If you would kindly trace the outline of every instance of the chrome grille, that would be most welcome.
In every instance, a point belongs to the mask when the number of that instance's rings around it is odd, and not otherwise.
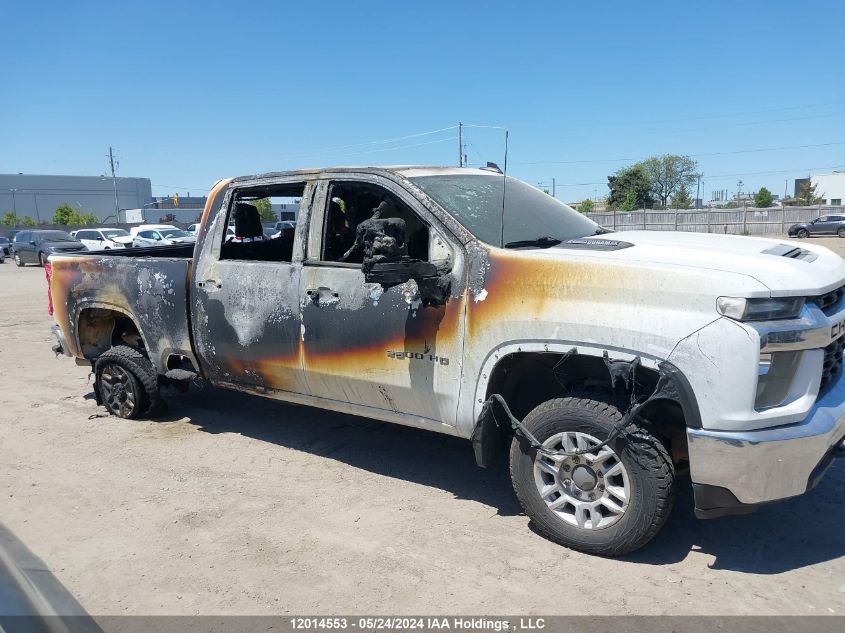
[[[826,389],[838,375],[842,371],[843,357],[843,352],[845,352],[845,334],[829,344],[824,350],[823,369],[820,388],[820,392]]]
[[[834,290],[824,294],[809,298],[809,301],[814,303],[823,311],[828,315],[828,310],[838,304],[845,294],[845,285]]]

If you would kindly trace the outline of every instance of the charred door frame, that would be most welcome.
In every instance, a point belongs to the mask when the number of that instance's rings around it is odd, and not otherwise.
[[[349,385],[343,384],[343,369],[333,378],[309,370],[309,348],[303,343],[303,366],[313,397],[338,400],[356,408],[382,411],[377,417],[385,418],[387,413],[392,421],[417,426],[429,426],[433,423],[447,427],[453,432],[457,419],[463,357],[466,276],[464,248],[461,241],[411,189],[403,186],[400,180],[378,173],[344,170],[321,172],[319,185],[312,203],[306,253],[303,263],[301,301],[305,301],[306,281],[311,278],[313,269],[335,269],[348,272],[340,277],[346,278],[351,271],[360,271],[360,264],[355,264],[321,260],[329,187],[332,182],[347,182],[374,185],[393,194],[410,208],[429,229],[429,261],[435,261],[436,253],[431,245],[438,239],[445,244],[452,261],[452,289],[446,306],[441,313],[443,330],[435,326],[433,342],[437,337],[437,331],[450,353],[448,361],[456,371],[454,378],[454,390],[445,403],[442,390],[438,400],[445,405],[435,416],[408,409],[390,395],[391,385],[384,385],[374,378],[370,383],[361,382],[360,376],[350,377]],[[338,360],[340,368],[348,358],[362,354],[352,364],[360,364],[363,357],[371,357],[374,377],[385,371],[383,363],[396,362],[396,369],[409,373],[413,393],[414,375],[419,379],[419,368],[402,367],[399,360],[390,361],[389,349],[379,343],[371,348],[362,348],[359,353],[353,349],[340,351]],[[344,400],[337,394],[348,391],[355,393],[354,380],[370,397],[359,397],[356,402],[350,397]],[[433,364],[428,382],[434,387],[443,381],[442,372],[436,381]],[[309,324],[306,311],[302,311],[306,343]],[[335,381],[334,387],[326,391],[324,380]],[[405,361],[406,364],[427,362],[415,359]],[[379,387],[380,396],[369,393]],[[378,323],[372,323],[373,330],[378,329]],[[410,330],[404,332],[406,340]],[[325,359],[319,362],[333,362]]]
[[[194,339],[208,378],[213,383],[258,393],[283,392],[307,396],[309,392],[302,373],[302,360],[299,342],[300,314],[298,305],[300,273],[304,249],[303,238],[317,185],[314,174],[293,173],[281,175],[237,179],[227,184],[223,200],[213,217],[206,218],[209,225],[203,236],[200,257],[201,261],[192,279],[195,312]],[[301,184],[304,188],[290,262],[221,259],[222,248],[232,202],[239,191],[264,186]],[[220,281],[221,269],[231,267],[230,262],[240,262],[253,268],[256,275],[260,278],[264,268],[275,267],[288,273],[289,284],[287,288],[285,305],[264,305],[260,303],[262,294],[245,292],[246,288],[238,288],[239,298],[247,303],[247,313],[227,315],[227,310],[233,310],[231,300],[227,301],[222,316],[209,314],[210,301],[222,302],[213,295],[217,292],[228,291],[219,286],[209,289],[203,287],[210,281]],[[276,356],[248,353],[237,358],[227,358],[216,349],[221,343],[219,332],[220,327],[234,328],[233,318],[248,329],[250,344],[241,346],[248,352],[250,348],[261,349],[263,345],[273,345],[273,340],[265,341],[264,329],[252,336],[252,327],[259,325],[249,320],[261,318],[265,311],[278,309],[286,314],[274,313],[266,322],[296,333],[287,350],[277,350]],[[201,327],[208,328],[205,343]],[[264,291],[273,289],[272,278]],[[238,333],[238,342],[245,337]]]

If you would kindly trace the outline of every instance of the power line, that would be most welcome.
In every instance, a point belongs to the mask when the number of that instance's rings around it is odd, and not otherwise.
[[[336,156],[349,156],[369,154],[392,151],[441,143],[446,142],[453,142],[457,139],[456,135],[451,137],[413,144],[386,148],[381,148],[356,152],[350,152],[346,153],[334,154]],[[315,154],[308,157],[304,157],[305,161],[309,158],[318,157],[323,154]]]
[[[454,125],[448,127],[432,130],[391,138],[344,145],[333,146],[321,148],[307,149],[300,150],[300,154],[288,154],[288,156],[299,157],[304,153],[309,154],[316,154],[330,151],[355,148],[356,147],[365,147],[396,142],[426,136],[456,129],[460,126]]]
[[[832,166],[821,166],[805,168],[797,168],[778,170],[750,172],[741,172],[730,174],[708,175],[702,176],[703,180],[710,181],[725,178],[742,177],[756,175],[762,175],[801,172],[808,172],[824,170],[836,170],[845,168],[842,164]],[[607,181],[601,181],[597,182],[565,183],[556,183],[558,187],[590,186],[595,185],[607,185]],[[550,186],[546,183],[540,182],[540,186]]]
[[[786,146],[763,148],[734,150],[721,152],[704,153],[684,154],[690,157],[704,157],[773,151],[823,147],[845,145],[845,141],[835,142]],[[523,165],[568,164],[582,164],[633,161],[638,159],[634,157],[627,157],[625,158],[591,159],[587,160],[559,161],[541,161],[515,162],[511,164]]]
[[[845,103],[845,99],[831,102],[791,106],[728,114],[720,114],[678,118],[672,119],[661,119],[660,121],[646,122],[640,123],[647,125],[653,123],[680,122],[721,118],[738,117],[769,113],[804,109],[808,108],[823,107]]]

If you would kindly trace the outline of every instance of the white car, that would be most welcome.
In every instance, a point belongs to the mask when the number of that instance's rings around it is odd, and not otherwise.
[[[179,228],[171,224],[143,224],[138,226],[132,227],[129,230],[130,235],[134,238],[140,231],[162,229],[177,229]]]
[[[195,223],[190,225],[184,230],[188,233],[195,236],[200,226],[200,224],[199,223]]]
[[[133,238],[126,230],[117,228],[96,228],[92,229],[82,229],[71,232],[70,234],[80,240],[85,245],[88,250],[106,250],[118,248],[128,248],[132,247]]]
[[[182,229],[174,228],[158,228],[156,229],[147,229],[138,231],[134,238],[133,243],[134,247],[146,247],[170,245],[183,244],[194,244],[196,240],[195,236],[191,235]]]

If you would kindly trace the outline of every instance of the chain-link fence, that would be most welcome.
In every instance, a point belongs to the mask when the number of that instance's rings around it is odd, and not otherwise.
[[[618,231],[633,230],[669,230],[717,233],[758,235],[765,234],[785,234],[790,225],[814,220],[820,217],[830,215],[845,215],[845,206],[817,206],[808,207],[794,207],[759,209],[753,208],[724,209],[642,210],[627,212],[593,212],[585,215],[605,228]]]

